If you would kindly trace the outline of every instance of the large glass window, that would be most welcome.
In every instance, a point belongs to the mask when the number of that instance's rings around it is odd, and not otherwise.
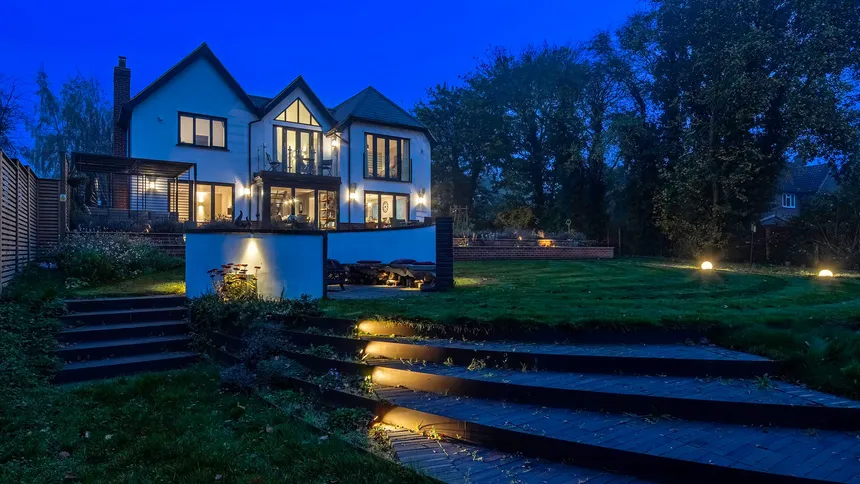
[[[409,219],[409,195],[401,194],[374,192],[365,191],[365,224],[367,228],[384,228],[402,226],[407,224]]]
[[[322,136],[321,132],[298,130],[275,125],[275,141],[276,145],[273,169],[289,173],[308,174],[317,174]]]
[[[179,113],[179,144],[205,147],[222,148],[226,148],[226,119],[195,114]]]
[[[272,223],[301,224],[295,226],[303,228],[337,229],[337,194],[333,191],[303,188],[283,187],[271,187],[270,192],[270,214]]]
[[[410,181],[411,171],[411,160],[408,139],[372,134],[367,133],[365,144],[365,177],[406,182]]]
[[[194,202],[197,222],[203,223],[221,219],[233,219],[234,193],[234,186],[230,184],[202,183],[198,182],[196,186],[195,198]]]
[[[315,118],[306,106],[300,99],[296,99],[293,103],[278,115],[275,120],[313,126],[320,126]]]

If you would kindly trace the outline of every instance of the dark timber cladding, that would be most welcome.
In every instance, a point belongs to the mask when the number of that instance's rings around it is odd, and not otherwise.
[[[441,290],[451,289],[454,285],[453,272],[453,219],[450,217],[439,217],[436,221],[436,287]]]

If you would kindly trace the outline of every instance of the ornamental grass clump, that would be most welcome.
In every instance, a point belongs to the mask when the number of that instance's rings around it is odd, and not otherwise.
[[[86,285],[100,284],[125,279],[133,278],[139,275],[171,269],[183,265],[183,259],[169,255],[145,240],[131,238],[126,234],[92,233],[74,236],[57,248],[54,254],[58,267],[64,276],[72,280],[82,281]]]

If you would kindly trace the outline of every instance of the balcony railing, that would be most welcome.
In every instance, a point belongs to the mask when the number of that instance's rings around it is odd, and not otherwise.
[[[298,153],[288,149],[283,160],[278,160],[270,159],[265,167],[263,167],[263,171],[319,176],[338,176],[338,168],[335,159],[320,159],[317,155],[316,151],[312,150],[308,153]]]

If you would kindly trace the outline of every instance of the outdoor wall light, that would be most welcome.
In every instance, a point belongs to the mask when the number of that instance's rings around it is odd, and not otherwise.
[[[349,196],[350,200],[357,200],[358,196],[357,195],[357,183],[351,183],[349,187]]]
[[[713,268],[713,264],[709,261],[704,261],[703,263],[702,261],[701,268],[703,270],[712,270]]]
[[[155,181],[149,181],[147,186],[149,190],[155,190],[157,186]]]
[[[336,136],[333,136],[331,140],[331,148],[333,149],[337,149],[338,145],[338,140]]]
[[[417,203],[420,205],[424,205],[426,201],[425,193],[426,193],[424,188],[420,188],[418,192],[418,194]]]
[[[830,270],[824,269],[825,270],[821,270],[818,274],[819,277],[834,277],[834,273]]]

